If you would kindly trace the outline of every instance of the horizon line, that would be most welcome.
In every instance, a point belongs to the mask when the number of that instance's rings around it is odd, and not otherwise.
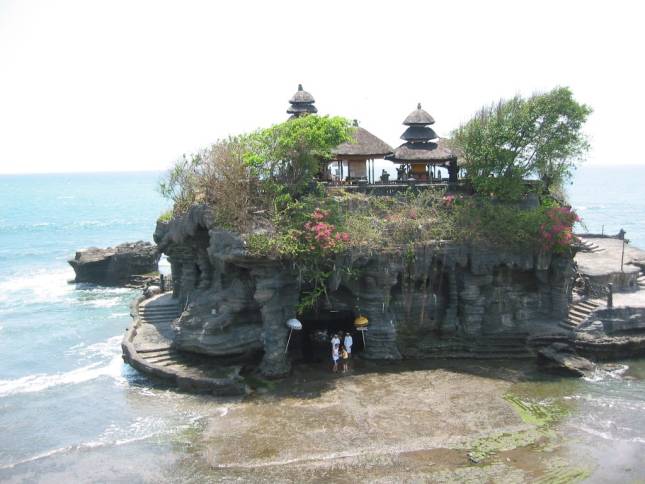
[[[45,171],[23,172],[0,172],[0,176],[19,176],[42,175],[68,175],[91,174],[104,174],[127,173],[155,173],[164,172],[169,170],[172,168],[168,167],[167,168],[145,169],[134,169],[130,170],[126,169],[112,170],[104,170],[58,171]],[[584,162],[574,167],[574,170],[586,166],[611,167],[628,167],[645,166],[645,161],[638,163],[622,163],[600,162]]]

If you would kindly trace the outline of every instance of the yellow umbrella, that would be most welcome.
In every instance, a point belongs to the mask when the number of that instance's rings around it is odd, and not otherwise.
[[[354,321],[354,325],[358,328],[366,327],[368,324],[368,318],[362,315],[360,315],[356,317]]]
[[[357,330],[361,332],[364,346],[364,348],[366,347],[365,336],[365,332],[367,328],[369,322],[368,318],[362,315],[360,315],[355,318],[354,323],[355,326]]]

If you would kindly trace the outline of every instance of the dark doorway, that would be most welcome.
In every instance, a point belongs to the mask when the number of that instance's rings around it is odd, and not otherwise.
[[[300,319],[303,327],[290,351],[296,358],[308,363],[331,361],[331,339],[333,334],[341,332],[345,333],[349,332],[352,336],[353,341],[352,354],[360,353],[363,349],[363,342],[360,332],[355,329],[354,322],[355,316],[353,311],[318,310],[303,314]]]

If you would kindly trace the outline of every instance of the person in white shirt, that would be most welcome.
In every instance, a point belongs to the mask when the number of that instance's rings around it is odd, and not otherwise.
[[[345,335],[344,339],[343,344],[348,353],[351,355],[351,350],[353,343],[353,339],[350,333],[349,332]]]
[[[350,333],[348,332],[347,331],[344,338],[343,345],[348,355],[347,360],[350,360],[351,358],[352,351],[353,339]]]
[[[332,352],[333,368],[333,372],[337,372],[338,370],[338,362],[340,354],[339,349],[339,345],[334,344],[333,346],[332,344]]]
[[[331,340],[331,343],[332,347],[336,346],[340,346],[340,339],[338,336],[338,334],[333,334],[333,336]]]

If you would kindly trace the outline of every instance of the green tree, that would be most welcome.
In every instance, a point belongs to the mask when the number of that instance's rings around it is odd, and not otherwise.
[[[304,193],[311,180],[320,172],[321,163],[332,158],[332,148],[351,139],[352,129],[349,121],[345,118],[311,115],[305,115],[256,132],[249,136],[250,149],[246,156],[246,160],[259,178],[265,182],[272,182],[290,196],[298,196]]]
[[[518,96],[484,107],[469,121],[453,132],[453,144],[466,163],[466,172],[478,192],[493,193],[500,199],[516,199],[524,193],[523,179],[536,178],[541,180],[546,190],[558,189],[570,177],[575,165],[588,150],[588,143],[581,129],[592,110],[589,106],[576,102],[569,88],[560,87],[543,94],[536,94],[527,99]]]

